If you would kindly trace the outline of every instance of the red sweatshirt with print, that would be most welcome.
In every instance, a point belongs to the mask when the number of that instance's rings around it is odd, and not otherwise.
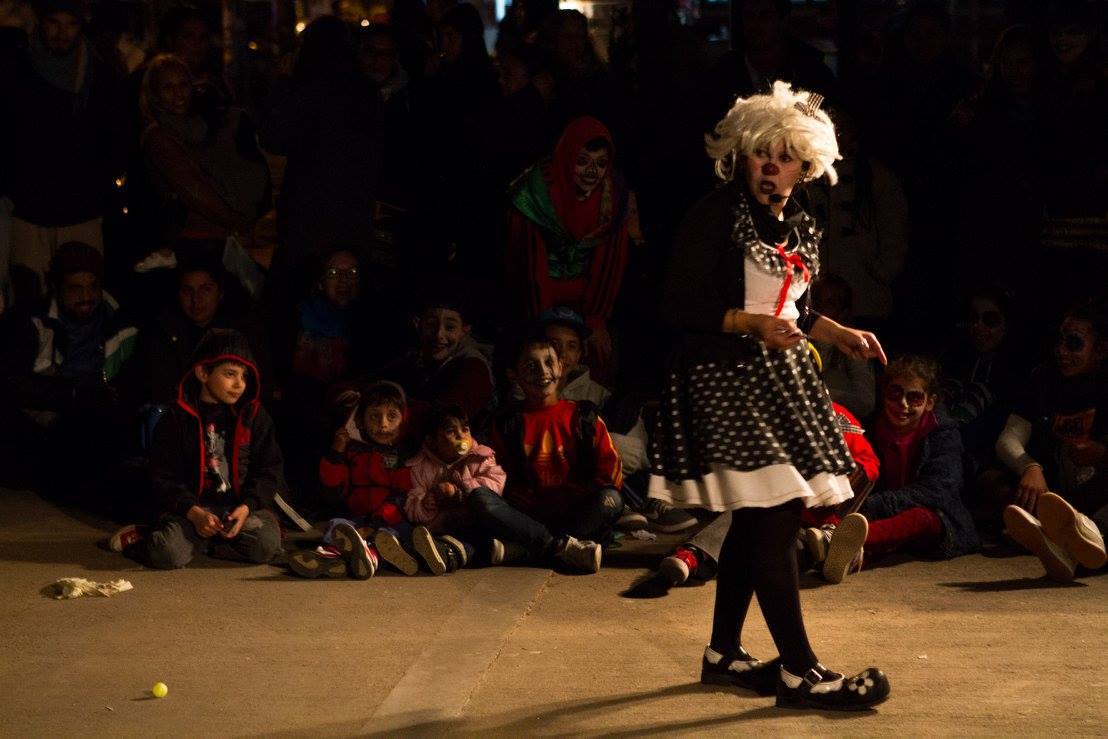
[[[594,493],[603,488],[621,488],[623,484],[622,462],[602,419],[594,413],[582,417],[575,401],[561,400],[554,405],[534,410],[521,410],[504,423],[497,424],[492,433],[492,445],[509,475],[504,497],[513,506],[544,523],[561,522]],[[591,428],[581,430],[582,418],[587,418]],[[589,449],[582,448],[582,443],[590,443]]]

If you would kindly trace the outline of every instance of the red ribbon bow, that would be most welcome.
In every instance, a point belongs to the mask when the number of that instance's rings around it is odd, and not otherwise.
[[[783,261],[785,266],[785,278],[778,299],[774,314],[775,318],[780,316],[793,279],[793,272],[799,269],[805,281],[810,280],[810,273],[805,263],[797,252],[789,253],[785,251],[786,241],[776,245],[776,251]]]

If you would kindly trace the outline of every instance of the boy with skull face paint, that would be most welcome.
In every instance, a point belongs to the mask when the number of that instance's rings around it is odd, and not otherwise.
[[[469,497],[469,508],[478,522],[494,539],[492,557],[494,564],[517,555],[538,558],[554,555],[578,570],[598,572],[602,558],[600,542],[608,537],[625,504],[618,490],[622,485],[622,462],[604,423],[591,403],[562,400],[558,394],[562,368],[554,348],[544,334],[534,333],[517,342],[509,358],[508,377],[522,388],[525,400],[495,423],[491,443],[509,476],[504,498],[475,491]]]

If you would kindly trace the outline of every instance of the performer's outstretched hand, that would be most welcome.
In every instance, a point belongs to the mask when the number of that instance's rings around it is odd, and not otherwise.
[[[878,359],[882,365],[887,364],[887,358],[883,349],[875,334],[871,332],[848,328],[840,325],[833,343],[840,351],[853,359],[859,360]]]

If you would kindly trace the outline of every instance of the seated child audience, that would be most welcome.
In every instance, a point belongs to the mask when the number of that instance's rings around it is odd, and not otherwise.
[[[1103,368],[1108,351],[1108,323],[1103,306],[1081,306],[1070,309],[1060,324],[1053,365],[1041,368],[1034,374],[1026,400],[1018,402],[995,446],[999,458],[1019,480],[1018,486],[1009,489],[1003,516],[1009,535],[1040,558],[1051,579],[1072,581],[1078,564],[1095,570],[1105,565],[1104,535],[1108,528],[1108,382]]]
[[[316,462],[325,449],[330,430],[318,409],[326,403],[330,389],[336,383],[359,375],[369,368],[365,355],[371,334],[370,326],[362,326],[362,273],[357,257],[349,250],[337,249],[325,257],[320,266],[315,291],[297,305],[294,334],[287,348],[291,354],[291,364],[286,367],[288,374],[283,390],[282,439],[289,448],[289,475],[298,486],[306,486],[313,476]]]
[[[49,301],[44,312],[32,315],[22,305],[0,316],[0,421],[18,451],[4,461],[8,468],[26,464],[30,473],[39,478],[47,491],[66,498],[87,498],[90,485],[100,489],[94,498],[120,512],[135,502],[119,488],[118,477],[123,457],[134,445],[136,368],[133,358],[138,331],[127,315],[103,288],[104,260],[99,250],[81,242],[67,242],[58,247],[48,271]],[[52,463],[60,452],[67,464]]]
[[[161,519],[149,533],[133,525],[121,529],[110,539],[110,547],[158,569],[184,568],[198,554],[257,563],[269,562],[281,549],[281,531],[273,509],[275,496],[284,490],[283,463],[273,423],[258,399],[260,380],[244,336],[231,330],[211,329],[198,346],[192,372],[182,380],[177,403],[162,417],[154,431],[150,462],[153,489],[161,504]]]
[[[408,403],[404,391],[395,383],[379,382],[362,389],[352,416],[335,432],[330,450],[319,462],[319,478],[325,499],[335,509],[344,511],[344,517],[331,519],[324,537],[324,545],[314,550],[296,552],[290,558],[290,567],[294,573],[307,577],[327,576],[342,577],[348,573],[356,579],[367,579],[376,573],[380,557],[408,575],[416,574],[419,565],[403,545],[411,537],[411,528],[403,512],[406,495],[412,486],[410,469],[404,465],[404,455],[401,449]]]
[[[463,299],[444,292],[426,297],[414,322],[419,334],[419,348],[383,370],[382,376],[400,384],[411,398],[433,405],[456,405],[461,407],[471,421],[480,429],[483,418],[492,411],[494,382],[489,362],[471,335],[471,329]]]
[[[502,542],[512,546],[494,552],[493,561],[525,555],[535,558],[555,555],[574,568],[594,573],[599,570],[602,558],[601,545],[622,513],[622,463],[605,426],[591,403],[562,400],[558,394],[562,370],[556,351],[543,333],[530,333],[511,346],[508,378],[522,388],[525,397],[521,404],[499,418],[493,432],[493,446],[509,477],[504,498],[478,488],[469,495],[469,506],[479,526],[496,539],[494,550]]]
[[[972,482],[978,473],[995,466],[995,442],[1011,409],[1016,384],[1023,375],[1023,363],[1014,348],[1011,336],[1007,294],[999,288],[983,287],[971,293],[951,349],[944,360],[943,396],[945,405],[958,426],[962,437],[967,467],[967,479]]]
[[[502,495],[507,474],[497,463],[493,450],[475,441],[471,434],[468,418],[460,406],[435,408],[427,425],[428,432],[421,451],[406,463],[411,472],[412,486],[405,503],[405,511],[410,522],[418,525],[413,536],[413,544],[434,574],[443,574],[465,566],[473,554],[473,546],[463,541],[472,530],[472,522],[467,507],[468,498],[478,489],[487,494]]]
[[[587,341],[591,333],[583,318],[569,308],[560,307],[545,312],[538,318],[538,323],[555,350],[562,366],[559,396],[565,400],[590,402],[605,415],[612,441],[622,459],[624,476],[628,478],[649,468],[647,452],[648,437],[645,423],[638,405],[629,413],[620,413],[624,433],[613,432],[613,418],[606,415],[614,394],[591,377],[589,367],[581,363],[586,353]],[[621,528],[628,526],[639,528],[647,523],[656,530],[669,533],[685,530],[697,524],[696,518],[687,512],[656,499],[648,499],[640,505],[641,511],[631,511],[629,497],[628,508],[620,522]],[[515,388],[517,400],[522,398],[522,390]]]
[[[931,360],[914,356],[903,356],[889,363],[882,381],[882,411],[875,424],[873,445],[880,461],[881,478],[876,489],[866,497],[857,514],[848,515],[840,521],[833,515],[826,521],[837,528],[809,528],[806,538],[814,561],[823,564],[824,578],[839,583],[848,571],[862,568],[863,551],[859,549],[856,557],[837,556],[862,543],[871,556],[903,551],[948,559],[975,551],[980,543],[971,517],[962,500],[962,444],[955,423],[936,409],[938,378],[938,366]],[[852,546],[841,548],[835,540],[844,536]]]

